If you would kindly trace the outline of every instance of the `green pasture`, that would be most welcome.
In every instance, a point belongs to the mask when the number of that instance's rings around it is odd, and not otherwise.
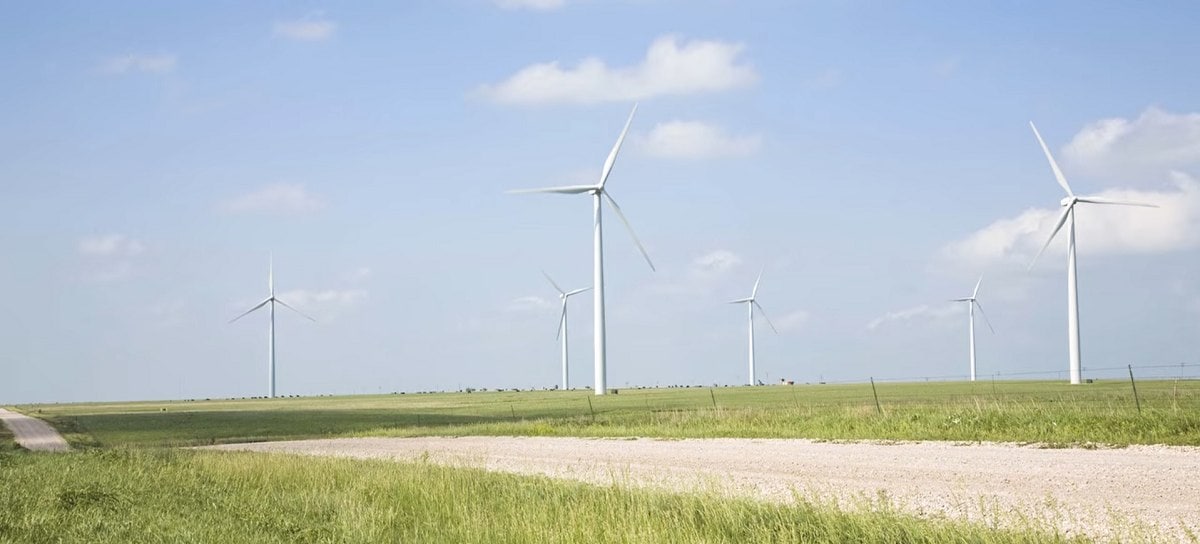
[[[0,542],[93,543],[257,542],[268,543],[346,542],[561,543],[572,542],[806,543],[1063,542],[1064,538],[1036,520],[1020,520],[1005,529],[942,519],[926,520],[900,514],[885,503],[851,513],[823,504],[774,505],[707,494],[674,494],[609,486],[596,486],[424,464],[162,449],[112,449],[53,455],[0,452]]]
[[[777,437],[834,440],[851,439],[997,441],[1047,444],[1051,446],[1101,444],[1115,445],[1146,444],[1200,445],[1200,380],[1138,381],[1136,403],[1129,381],[1112,380],[1074,386],[1058,382],[1007,381],[890,383],[858,384],[701,388],[625,389],[599,398],[584,390],[410,394],[267,399],[29,405],[17,409],[50,420],[77,447],[169,446],[347,436],[486,435],[702,437]]]

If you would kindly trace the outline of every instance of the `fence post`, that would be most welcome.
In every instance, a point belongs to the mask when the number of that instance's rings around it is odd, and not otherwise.
[[[512,418],[513,421],[516,421],[515,410],[514,406],[510,402],[510,411]]]
[[[585,397],[587,400],[592,421],[593,423],[595,420],[595,414],[590,394],[589,396]]]
[[[1132,388],[1138,413],[1141,414],[1140,401],[1137,391],[1136,387],[1136,383],[1134,379],[1134,376],[1131,363],[1128,367],[1129,374]]]
[[[717,404],[715,400],[715,394],[712,388],[710,388],[710,396],[712,400],[712,403],[714,410],[717,409]]]
[[[871,385],[874,399],[878,414],[882,414],[882,410],[879,401],[873,377],[871,377],[870,380]]]

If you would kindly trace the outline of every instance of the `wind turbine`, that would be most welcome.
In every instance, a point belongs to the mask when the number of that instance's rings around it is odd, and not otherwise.
[[[969,307],[969,341],[970,363],[970,381],[976,381],[976,357],[974,315],[975,308],[978,307],[979,310],[990,330],[994,335],[994,329],[987,318],[977,298],[979,289],[983,276],[981,275],[970,297],[951,299],[955,302],[967,302]]]
[[[261,308],[270,304],[269,340],[268,349],[269,377],[269,397],[273,399],[276,395],[275,323],[275,303],[279,304],[314,322],[315,320],[279,299],[275,295],[273,277],[273,257],[269,264],[269,276],[268,280],[269,296],[263,301],[229,321],[229,323],[233,323],[245,316]]]
[[[1150,204],[1122,201],[1107,198],[1075,195],[1033,122],[1029,123],[1048,161],[1057,181],[1068,195],[1059,202],[1063,208],[1055,227],[1046,242],[1030,264],[1029,269],[1033,267],[1037,260],[1053,240],[1056,235],[1069,220],[1068,233],[1068,255],[1067,278],[1068,310],[1068,335],[1070,366],[1070,384],[1081,384],[1081,362],[1077,282],[1075,219],[1075,206],[1079,203],[1106,204],[1148,207],[1158,207]]]
[[[594,266],[594,348],[595,374],[594,387],[596,395],[604,395],[606,391],[606,330],[604,296],[603,246],[602,223],[602,200],[607,200],[613,211],[626,227],[635,244],[653,271],[654,266],[645,250],[619,206],[604,187],[637,109],[635,103],[621,133],[604,163],[598,183],[594,185],[565,186],[535,189],[510,191],[510,193],[535,193],[590,194],[593,200],[594,220],[593,238]]]
[[[754,330],[754,308],[757,307],[773,331],[778,334],[777,330],[766,315],[765,311],[756,299],[757,292],[761,279],[763,271],[761,271],[753,286],[751,295],[748,297],[731,301],[728,303],[733,304],[745,303],[748,307],[749,325],[749,385],[756,385],[755,375],[755,353]]]
[[[590,287],[577,289],[570,291],[565,291],[559,287],[549,275],[543,271],[543,274],[558,293],[561,303],[561,312],[559,325],[556,339],[561,339],[562,377],[562,390],[569,390],[568,349],[567,312],[568,301],[569,297],[586,291],[591,289]]]

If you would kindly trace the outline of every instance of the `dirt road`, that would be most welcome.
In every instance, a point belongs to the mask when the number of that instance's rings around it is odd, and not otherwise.
[[[44,421],[0,408],[0,421],[10,429],[14,435],[16,442],[23,447],[32,451],[60,452],[69,450],[68,444],[58,432]]]
[[[874,507],[883,496],[894,505],[919,515],[945,515],[1003,523],[1025,516],[1051,523],[1066,533],[1144,541],[1130,530],[1151,531],[1172,540],[1200,529],[1200,448],[1141,446],[1116,449],[1049,449],[1005,444],[903,443],[828,443],[803,440],[734,439],[684,440],[482,437],[430,438],[339,439],[224,445],[215,449],[400,460],[426,459],[431,462],[509,472],[545,475],[593,483],[647,486],[677,490],[704,490],[785,502],[799,497],[836,502],[848,508]]]

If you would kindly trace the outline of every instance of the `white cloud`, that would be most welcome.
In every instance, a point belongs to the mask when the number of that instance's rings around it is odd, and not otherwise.
[[[798,330],[802,328],[807,324],[811,316],[807,311],[801,310],[797,310],[783,315],[776,320],[772,320],[775,325],[777,330],[782,333]]]
[[[338,290],[334,289],[326,290],[312,290],[298,289],[279,294],[278,297],[285,302],[301,308],[335,307],[348,307],[359,303],[367,297],[368,291],[360,289]]]
[[[296,308],[308,316],[326,323],[335,321],[345,312],[357,306],[367,298],[368,291],[361,289],[355,289],[339,290],[335,289],[319,290],[296,289],[278,294],[279,300]]]
[[[78,250],[81,255],[103,257],[131,257],[140,254],[145,250],[145,246],[139,241],[120,234],[106,234],[108,235],[89,236],[81,239],[78,245]]]
[[[274,36],[300,41],[323,41],[333,36],[337,28],[337,23],[327,20],[320,20],[303,19],[292,21],[283,21],[274,23],[273,32]]]
[[[923,305],[887,313],[869,322],[866,329],[872,331],[884,325],[892,322],[911,323],[917,321],[930,321],[944,319],[961,312],[956,304],[945,304],[936,306]]]
[[[144,243],[121,234],[107,234],[84,237],[77,245],[78,253],[85,258],[83,278],[89,281],[105,283],[122,280],[132,276],[135,270],[133,258],[145,252]]]
[[[697,273],[707,274],[722,273],[731,269],[739,265],[743,262],[742,258],[736,254],[728,250],[718,249],[696,258],[692,261],[690,270]]]
[[[593,57],[582,60],[573,68],[562,68],[557,61],[525,67],[503,82],[479,87],[478,93],[497,102],[517,104],[572,103],[588,104],[610,101],[632,101],[659,96],[721,91],[749,86],[759,78],[753,68],[738,61],[744,48],[742,44],[697,40],[682,42],[676,36],[663,36],[652,42],[643,61],[638,65],[622,68],[611,68],[600,59]]]
[[[721,128],[699,121],[676,121],[657,124],[647,135],[638,138],[638,145],[642,151],[651,156],[670,158],[694,159],[747,156],[757,151],[761,143],[760,136],[732,136],[725,133]]]
[[[223,211],[231,213],[251,213],[258,212],[299,214],[319,211],[325,207],[325,203],[318,197],[310,193],[301,185],[279,183],[269,185],[257,191],[237,197],[222,203],[220,207]]]
[[[1110,189],[1095,195],[1101,197],[1159,205],[1158,209],[1138,207],[1081,204],[1076,207],[1077,250],[1083,254],[1155,253],[1200,247],[1200,181],[1176,171],[1172,176],[1176,189],[1164,191],[1148,191],[1128,189]],[[1013,218],[1001,219],[961,240],[949,244],[942,249],[942,257],[967,269],[978,269],[984,265],[1006,262],[1027,265],[1048,237],[1062,208],[1028,210]],[[1046,253],[1065,254],[1065,233],[1060,233]]]
[[[522,313],[526,312],[547,310],[558,307],[556,304],[545,298],[538,296],[525,296],[514,299],[510,302],[507,308],[508,312],[517,312]]]
[[[711,294],[729,276],[729,272],[740,266],[744,260],[738,255],[725,249],[716,249],[693,259],[682,272],[671,275],[667,273],[657,275],[650,288],[655,293],[665,295],[682,295],[691,296]]]
[[[160,74],[171,72],[177,64],[177,59],[175,55],[167,54],[134,54],[129,54],[111,57],[104,60],[100,63],[99,70],[104,73],[116,75],[138,72]]]
[[[514,10],[519,9],[527,9],[541,11],[546,11],[558,9],[565,5],[565,0],[493,0],[495,5],[504,9]]]
[[[1154,182],[1161,179],[1164,174],[1172,170],[1183,169],[1200,164],[1200,113],[1173,114],[1151,106],[1136,119],[1113,118],[1096,121],[1084,127],[1063,149],[1064,161],[1073,168],[1091,176],[1120,177],[1129,181]]]

